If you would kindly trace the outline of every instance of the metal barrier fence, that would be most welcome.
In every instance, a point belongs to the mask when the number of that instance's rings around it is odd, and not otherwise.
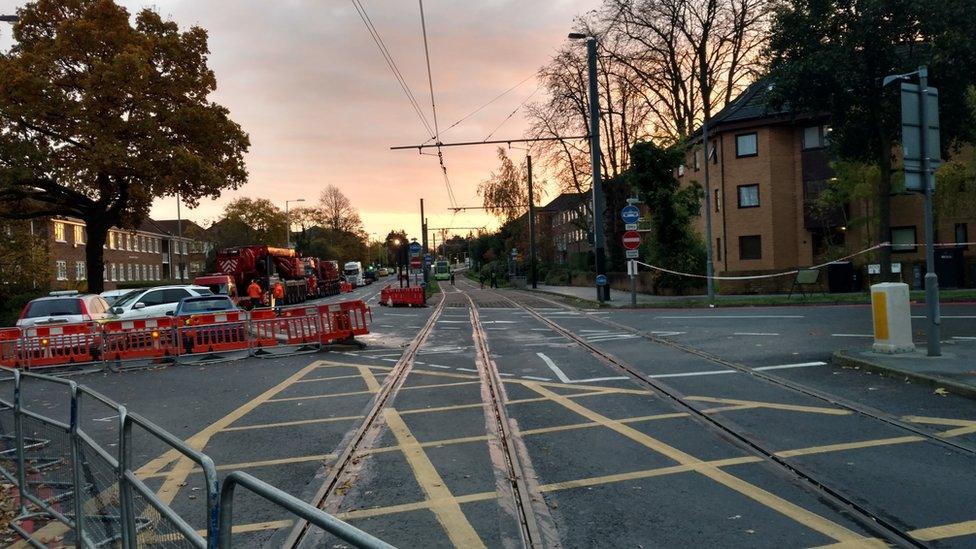
[[[300,306],[277,310],[273,309],[195,315],[177,318],[167,317],[136,320],[114,320],[102,323],[88,323],[0,329],[0,367],[34,370],[92,365],[100,367],[106,365],[116,370],[165,362],[209,363],[250,356],[276,356],[317,351],[325,345],[367,333],[372,310],[362,301],[348,301],[343,303]]]
[[[213,460],[156,425],[106,397],[73,381],[17,369],[0,368],[0,475],[15,488],[17,516],[11,520],[9,527],[35,548],[50,540],[57,545],[90,548],[110,546],[130,549],[141,546],[186,547],[209,549],[232,546],[233,525],[233,494],[239,484],[272,503],[358,547],[387,549],[391,546],[282,491],[244,473],[232,472],[220,483]],[[135,430],[196,463],[202,469],[206,498],[201,507],[206,535],[199,534],[189,521],[166,504],[132,471]],[[93,416],[112,411],[118,419],[113,428],[118,430],[114,453],[101,444],[83,427]],[[67,399],[64,420],[29,409],[37,400],[29,397],[30,392],[45,396],[44,403],[53,410],[52,397],[60,390]]]

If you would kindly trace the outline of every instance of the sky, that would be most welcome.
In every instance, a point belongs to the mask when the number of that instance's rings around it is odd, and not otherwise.
[[[158,0],[154,2],[118,0],[132,12],[148,6],[182,26],[197,25],[209,30],[210,62],[219,84],[211,99],[229,108],[231,115],[250,135],[252,145],[247,157],[249,183],[235,191],[227,191],[217,201],[205,201],[195,210],[182,209],[183,216],[206,225],[219,218],[224,204],[240,196],[268,198],[283,209],[287,200],[304,198],[310,206],[328,183],[338,186],[360,211],[367,232],[381,240],[389,230],[402,229],[419,238],[420,228],[419,200],[423,197],[430,227],[495,227],[498,223],[480,211],[453,214],[436,158],[411,151],[390,151],[389,146],[419,144],[429,137],[349,0]],[[443,142],[484,140],[539,85],[534,74],[565,40],[575,17],[597,7],[599,0],[425,0],[435,103]],[[363,0],[363,4],[428,118],[432,119],[418,3],[405,0]],[[457,205],[482,205],[476,188],[498,164],[493,146],[446,148],[444,155]],[[527,125],[521,109],[498,129],[493,138],[520,138]],[[448,131],[443,129],[527,77],[523,84],[470,119]],[[159,219],[176,218],[175,199],[156,201],[150,215]],[[0,0],[0,13],[12,13],[24,1]],[[0,28],[0,48],[10,46],[10,30]],[[541,202],[554,198],[554,189]],[[512,149],[513,158],[525,152]]]

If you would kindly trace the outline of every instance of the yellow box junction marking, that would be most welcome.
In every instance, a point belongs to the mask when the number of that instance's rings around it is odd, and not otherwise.
[[[957,428],[938,433],[937,436],[945,438],[950,438],[969,434],[976,433],[976,421],[959,419],[916,416],[905,416],[902,420],[914,423],[932,425],[953,426]]]
[[[860,535],[842,526],[730,474],[710,464],[662,442],[618,421],[611,419],[542,387],[529,383],[526,386],[590,420],[604,425],[620,434],[684,465],[694,466],[695,471],[809,528],[837,541],[861,539]]]
[[[454,547],[475,548],[485,546],[467,519],[457,502],[422,448],[398,413],[392,408],[383,408],[383,416],[402,449],[404,455],[427,498],[431,501],[430,508],[446,531]]]
[[[962,522],[914,530],[909,532],[911,536],[921,541],[932,541],[949,538],[976,534],[976,520]]]

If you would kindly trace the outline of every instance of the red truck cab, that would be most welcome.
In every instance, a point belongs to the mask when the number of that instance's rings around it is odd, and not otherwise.
[[[199,276],[194,279],[194,284],[208,287],[216,295],[225,295],[231,298],[235,304],[239,302],[239,295],[237,286],[232,276],[224,274],[208,274]]]

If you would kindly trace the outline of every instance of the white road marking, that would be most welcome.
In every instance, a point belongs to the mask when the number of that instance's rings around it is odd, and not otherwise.
[[[479,370],[459,367],[454,369],[461,371],[472,372],[477,373],[478,371]]]
[[[648,334],[667,337],[669,336],[682,335],[688,332],[676,331],[653,331]]]
[[[111,415],[113,416],[109,416],[101,418],[93,419],[93,421],[102,422],[106,422],[119,417],[119,415]]]
[[[588,333],[609,333],[611,330],[588,329],[583,329],[578,331]]]
[[[500,372],[499,373],[500,376],[510,377],[514,375],[515,374]]]
[[[606,334],[602,335],[595,335],[591,337],[584,338],[589,342],[599,342],[619,340],[632,339],[641,337],[635,334]]]
[[[945,318],[962,319],[976,319],[976,316],[964,315],[940,315],[940,318],[945,319]],[[914,319],[924,319],[928,317],[922,315],[912,315],[911,318]]]
[[[540,381],[551,381],[551,378],[538,377],[534,376],[529,376],[525,375],[527,376],[521,376],[522,378]]]
[[[718,371],[711,371],[693,372],[683,373],[663,374],[647,375],[646,378],[663,378],[682,377],[701,376],[708,375],[729,374],[736,373],[736,370],[722,370]]]
[[[441,323],[467,323],[470,321],[452,320],[439,320],[436,322]]]
[[[805,317],[801,315],[688,315],[686,316],[658,316],[657,319],[675,319],[679,320],[688,319],[799,319]]]
[[[531,328],[530,331],[547,331],[545,332],[553,331],[549,328]]]
[[[413,318],[417,316],[417,315],[412,314],[396,313],[392,313],[386,312],[388,313],[384,313],[384,316],[392,316],[409,317]]]
[[[603,377],[591,378],[587,379],[573,380],[573,383],[581,383],[596,382],[618,380],[626,380],[631,378],[624,376],[613,376],[609,377]]]
[[[449,368],[451,367],[442,365],[434,364],[428,364],[429,367],[441,369],[451,369]]]
[[[787,369],[808,367],[817,366],[823,366],[828,364],[826,362],[818,361],[810,362],[791,364],[778,365],[758,367],[753,368],[754,370],[763,371],[770,370]]]
[[[543,353],[539,352],[535,354],[537,354],[556,375],[559,380],[564,383],[570,383],[571,381],[569,377],[556,365],[552,359]]]
[[[381,360],[389,362],[398,362],[398,359],[388,358],[382,358]]]
[[[837,337],[860,338],[873,338],[874,336],[870,334],[846,334],[842,333],[838,334],[831,334],[832,337]]]
[[[736,332],[732,335],[739,336],[779,336],[779,333],[763,332]]]
[[[953,336],[952,339],[959,340],[972,341],[976,341],[976,337],[960,336]]]

